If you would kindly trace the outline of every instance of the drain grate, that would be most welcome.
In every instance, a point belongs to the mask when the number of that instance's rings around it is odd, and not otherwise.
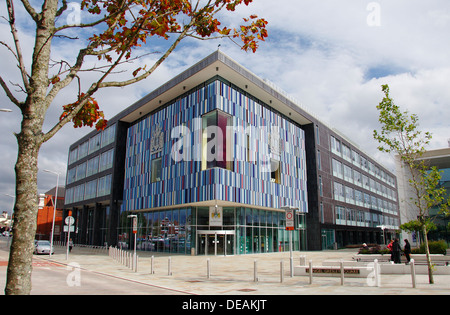
[[[236,291],[245,292],[253,292],[258,290],[254,289],[251,289],[246,288],[242,289]]]

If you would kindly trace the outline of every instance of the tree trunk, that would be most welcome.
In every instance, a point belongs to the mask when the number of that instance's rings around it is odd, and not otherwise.
[[[14,209],[14,216],[13,235],[7,273],[7,280],[5,290],[5,295],[25,295],[30,294],[31,288],[31,282],[32,262],[34,247],[34,240],[37,223],[38,201],[37,179],[38,165],[38,153],[41,145],[38,141],[39,137],[33,131],[36,129],[36,120],[24,118],[22,122],[22,129],[21,133],[16,135],[18,143],[18,158],[15,166],[16,178],[16,199]],[[39,128],[39,122],[37,122],[37,127]]]
[[[430,254],[429,245],[428,241],[427,230],[425,225],[424,223],[422,233],[423,231],[423,237],[425,245],[426,254],[428,270],[429,283],[432,284],[434,284],[434,282],[432,266]]]
[[[49,80],[48,76],[51,45],[55,19],[58,5],[58,0],[48,0],[42,3],[42,13],[32,15],[37,25],[30,78],[26,73],[22,73],[27,84],[26,88],[27,96],[25,102],[20,104],[22,114],[21,131],[16,136],[18,144],[18,155],[15,167],[16,179],[16,197],[14,209],[13,237],[10,252],[7,274],[7,280],[4,294],[10,295],[15,294],[31,294],[31,283],[32,261],[34,249],[34,241],[37,224],[38,198],[37,182],[38,164],[38,154],[43,141],[42,127],[47,109],[49,105],[46,99],[47,89],[49,85]]]

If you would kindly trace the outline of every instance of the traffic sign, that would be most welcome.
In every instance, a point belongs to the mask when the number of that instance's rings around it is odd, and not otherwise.
[[[63,232],[69,232],[70,229],[70,232],[75,232],[75,226],[71,225],[72,226],[66,225],[64,225],[63,230]]]
[[[71,216],[67,216],[65,219],[65,223],[69,226],[73,225],[75,221],[75,219]]]
[[[286,209],[285,219],[286,223],[286,230],[294,230],[295,225],[294,224],[294,209]]]
[[[133,234],[136,234],[137,232],[137,217],[133,217],[132,225],[133,223],[132,230]]]

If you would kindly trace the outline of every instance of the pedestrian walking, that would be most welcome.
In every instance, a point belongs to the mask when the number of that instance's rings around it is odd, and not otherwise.
[[[392,244],[392,255],[394,263],[397,264],[401,263],[401,257],[400,259],[401,251],[401,246],[400,246],[398,238],[396,238]]]
[[[404,239],[405,244],[404,248],[404,252],[406,260],[406,261],[407,266],[410,262],[411,247],[409,241],[406,239]]]
[[[394,261],[393,251],[392,248],[394,242],[393,238],[388,245],[387,246],[387,247],[389,250],[391,254],[391,256],[390,261]]]

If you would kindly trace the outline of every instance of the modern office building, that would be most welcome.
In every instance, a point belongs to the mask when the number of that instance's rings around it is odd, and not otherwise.
[[[408,170],[401,162],[399,156],[396,156],[396,172],[399,179],[398,186],[399,193],[401,222],[404,223],[417,220],[419,215],[419,209],[411,202],[408,201],[415,196],[409,184],[409,179],[412,177]],[[441,171],[441,179],[438,187],[445,187],[448,196],[450,196],[450,148],[444,148],[442,149],[430,150],[425,152],[420,158],[430,168],[434,166]],[[432,219],[434,224],[438,227],[436,231],[431,231],[428,235],[429,240],[436,240],[443,239],[450,243],[450,231],[449,229],[450,217],[445,215],[440,212],[439,207],[436,206],[431,208],[428,214]],[[419,242],[419,237],[414,233],[411,234],[404,231],[402,233],[402,239],[408,238],[413,245],[417,245]]]
[[[396,178],[349,140],[320,121],[272,84],[259,78],[221,52],[216,51],[112,118],[103,132],[94,131],[73,144],[69,152],[66,189],[66,206],[75,218],[78,232],[74,237],[74,242],[98,245],[108,244],[130,246],[134,239],[130,214],[137,215],[137,246],[139,250],[162,251],[199,255],[208,254],[224,255],[273,252],[288,250],[291,232],[294,250],[318,250],[351,244],[382,242],[384,234],[393,232],[399,225]],[[286,230],[285,208],[296,208],[293,232]],[[383,234],[382,225],[387,227]]]

